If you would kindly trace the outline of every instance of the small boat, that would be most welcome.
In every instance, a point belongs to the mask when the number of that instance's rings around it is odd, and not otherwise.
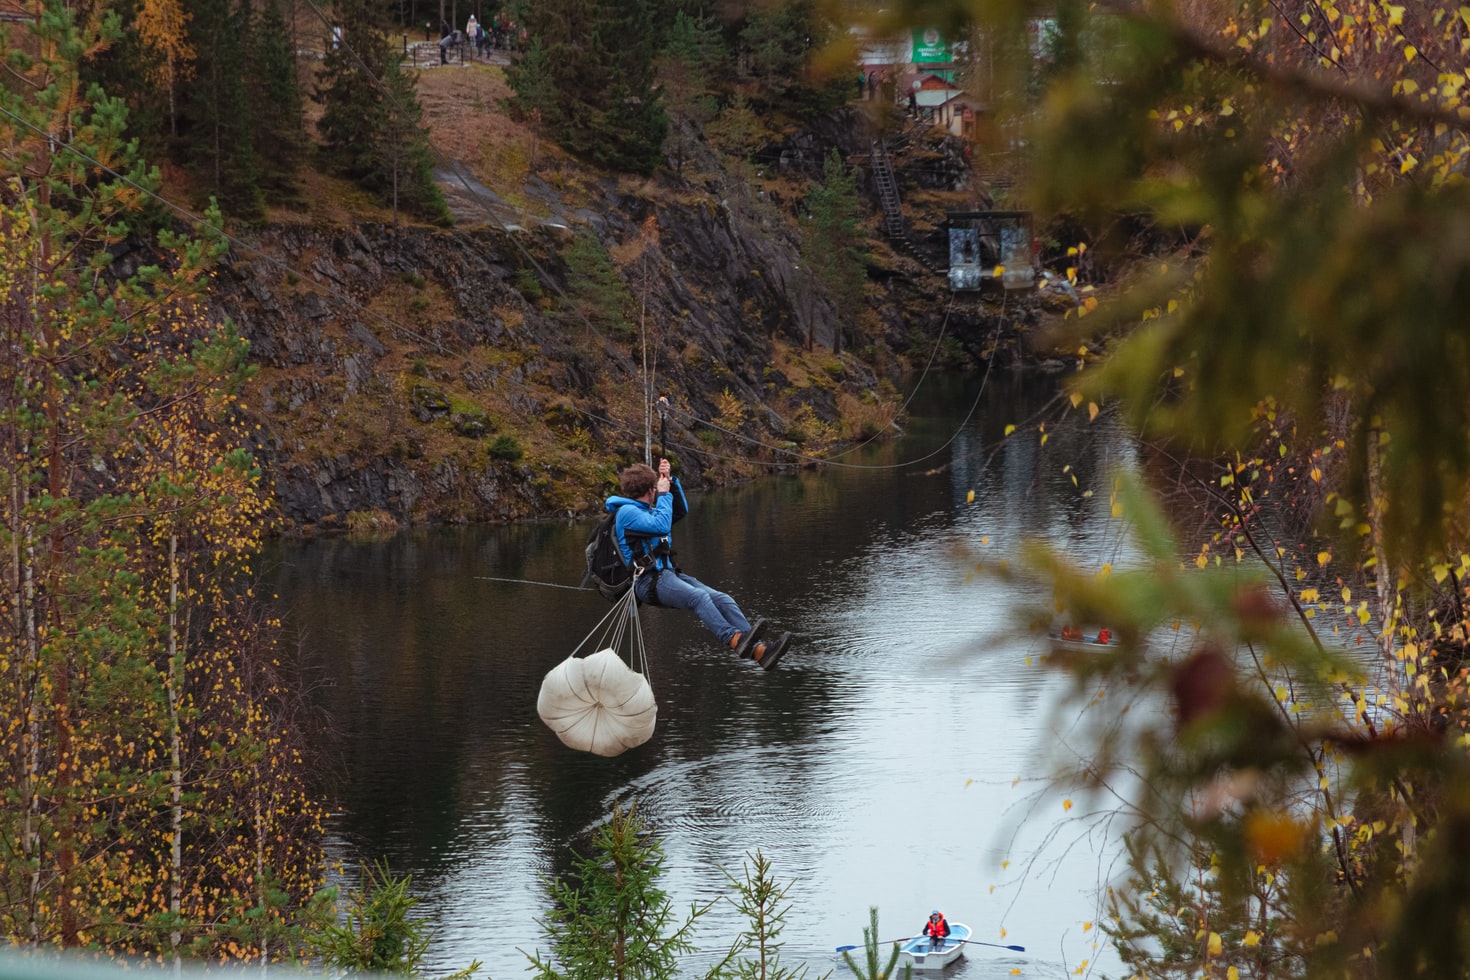
[[[908,939],[900,944],[900,964],[909,964],[915,970],[941,970],[964,956],[965,941],[970,938],[972,930],[969,926],[961,923],[950,923],[950,935],[936,942],[925,936]]]
[[[1084,653],[1102,650],[1117,650],[1119,645],[1117,638],[1106,627],[1098,630],[1065,629],[1059,632],[1053,632],[1048,635],[1048,641],[1054,650]]]

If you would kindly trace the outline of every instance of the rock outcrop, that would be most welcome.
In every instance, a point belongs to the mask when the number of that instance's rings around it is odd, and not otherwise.
[[[259,424],[257,450],[276,487],[282,519],[293,529],[344,526],[358,513],[402,522],[507,521],[586,513],[598,505],[618,466],[642,456],[649,440],[672,457],[689,485],[746,478],[774,466],[804,465],[825,448],[885,427],[910,350],[947,329],[961,347],[988,357],[995,348],[995,314],[977,302],[957,311],[941,278],[877,247],[869,266],[869,312],[859,324],[837,324],[833,306],[799,269],[792,202],[772,203],[754,189],[729,183],[700,194],[671,179],[630,189],[603,180],[596,207],[561,208],[545,221],[509,226],[463,213],[457,230],[365,225],[337,230],[290,224],[263,230],[223,268],[212,296],[248,340],[258,369],[245,404]],[[779,156],[791,168],[820,167],[823,145],[795,139]],[[673,407],[662,420],[649,416],[648,400],[662,394]],[[587,262],[605,256],[604,280]]]

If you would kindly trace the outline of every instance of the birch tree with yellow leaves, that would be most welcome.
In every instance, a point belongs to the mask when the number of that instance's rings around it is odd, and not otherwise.
[[[15,81],[0,93],[0,437],[10,464],[0,475],[0,537],[5,553],[0,600],[0,709],[5,791],[0,808],[0,923],[11,942],[178,959],[188,955],[269,960],[296,956],[300,926],[318,914],[320,808],[305,789],[301,737],[270,624],[253,603],[248,577],[265,525],[267,502],[234,399],[245,374],[243,343],[228,324],[211,321],[198,303],[223,243],[156,230],[155,175],[132,157],[120,102],[78,83],[78,64],[116,39],[116,20],[100,17],[80,27],[66,4],[47,1],[0,40]]]
[[[150,81],[166,90],[168,103],[170,133],[177,137],[177,86],[191,76],[195,53],[188,40],[188,24],[190,16],[177,0],[142,0],[134,20],[134,29],[144,50],[152,54],[155,60],[150,70]]]

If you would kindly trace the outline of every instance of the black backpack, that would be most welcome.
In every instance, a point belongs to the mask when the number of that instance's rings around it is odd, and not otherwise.
[[[586,561],[586,574],[582,584],[584,588],[590,581],[609,602],[615,602],[624,595],[633,582],[632,571],[625,561],[617,541],[615,525],[616,511],[611,511],[599,521],[589,538],[585,549]]]

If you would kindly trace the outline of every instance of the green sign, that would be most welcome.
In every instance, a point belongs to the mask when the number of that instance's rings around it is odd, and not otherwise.
[[[912,63],[952,62],[950,47],[937,28],[932,28],[914,29],[912,36]]]

